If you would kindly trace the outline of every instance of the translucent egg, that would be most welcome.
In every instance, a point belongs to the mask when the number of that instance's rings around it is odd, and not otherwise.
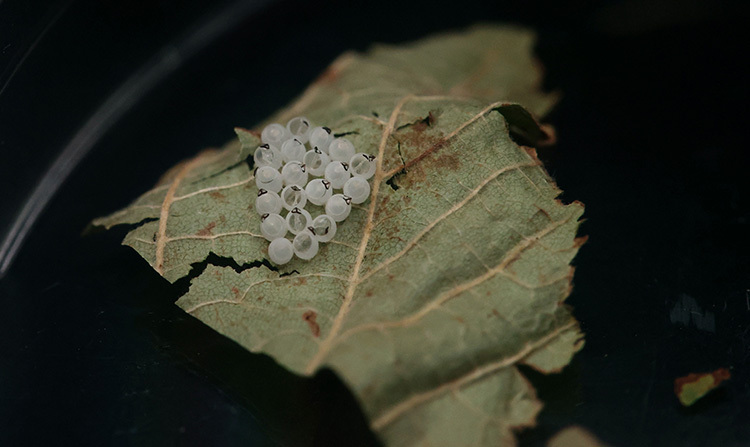
[[[364,202],[369,198],[371,190],[369,182],[362,177],[351,177],[345,184],[343,188],[343,194],[351,198],[352,203],[356,204],[360,204]]]
[[[282,158],[280,150],[276,146],[269,144],[261,144],[256,150],[254,154],[255,167],[270,166],[276,169],[280,169],[282,162]]]
[[[292,137],[297,139],[303,144],[308,142],[311,127],[309,121],[304,117],[295,117],[290,120],[287,124],[286,129],[290,133]]]
[[[298,161],[290,161],[283,166],[281,173],[284,185],[296,185],[304,188],[307,183],[308,175],[305,165]]]
[[[341,222],[347,218],[351,211],[351,198],[342,194],[335,194],[326,202],[325,209],[325,213],[337,222]]]
[[[328,155],[332,161],[337,161],[348,162],[355,154],[355,150],[354,146],[348,139],[344,138],[335,138],[330,144],[328,150]]]
[[[306,152],[303,158],[303,163],[305,164],[310,175],[317,176],[323,176],[325,172],[325,169],[330,162],[330,160],[327,154],[318,148],[314,148],[313,150]]]
[[[283,190],[280,195],[282,202],[283,207],[287,209],[287,210],[291,210],[296,207],[302,208],[306,205],[307,199],[305,191],[300,187],[296,185],[287,185]]]
[[[304,144],[297,139],[293,138],[290,138],[281,145],[281,149],[282,159],[285,164],[291,161],[297,161],[302,162],[304,156],[307,150]]]
[[[283,185],[282,177],[278,170],[270,166],[261,166],[255,170],[255,183],[258,188],[278,193],[281,189]]]
[[[302,231],[306,230],[310,225],[312,221],[311,215],[306,210],[299,208],[294,207],[287,215],[286,218],[287,227],[290,232],[296,235]]]
[[[280,213],[282,206],[281,199],[278,194],[272,191],[268,191],[264,189],[260,189],[255,203],[255,208],[259,215],[268,214],[276,214]]]
[[[268,249],[269,258],[274,264],[280,265],[288,263],[292,258],[294,254],[294,250],[292,242],[285,238],[277,238],[270,243]]]
[[[318,253],[319,247],[318,241],[312,233],[308,230],[305,230],[296,235],[292,243],[295,255],[301,259],[306,260],[310,260]]]
[[[261,215],[261,223],[260,227],[262,236],[269,241],[284,237],[288,231],[285,219],[280,214],[267,214],[269,213]]]
[[[336,221],[325,213],[316,217],[309,228],[308,228],[319,242],[328,242],[333,239],[336,233],[337,229]]]
[[[334,189],[341,189],[351,176],[348,163],[344,162],[330,162],[325,170],[325,177],[331,184]]]
[[[286,128],[282,125],[277,123],[267,125],[262,131],[261,134],[261,139],[263,143],[269,144],[278,147],[287,139],[289,138],[289,134]]]
[[[323,206],[332,195],[332,189],[331,184],[329,181],[322,179],[312,179],[305,188],[308,201],[315,205]]]
[[[375,157],[364,153],[357,153],[349,160],[349,164],[352,176],[363,177],[361,178],[368,179],[374,175],[376,168],[376,164]]]
[[[311,130],[309,140],[310,146],[313,148],[317,147],[319,149],[323,152],[328,153],[328,149],[330,144],[334,137],[330,128],[326,127],[316,127]]]

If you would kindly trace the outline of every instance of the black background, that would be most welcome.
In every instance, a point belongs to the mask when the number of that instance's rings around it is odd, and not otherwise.
[[[246,8],[239,26],[225,31],[205,49],[181,60],[178,69],[136,100],[135,106],[106,133],[50,202],[0,287],[0,445],[369,445],[374,443],[352,398],[330,371],[305,381],[285,371],[266,356],[251,355],[172,305],[188,284],[167,285],[129,248],[118,246],[125,229],[80,238],[89,219],[116,210],[152,185],[164,170],[203,147],[222,144],[233,137],[232,126],[251,126],[294,98],[336,55],[349,48],[364,50],[373,42],[402,42],[481,21],[502,21],[529,25],[539,31],[538,55],[546,67],[546,88],[562,91],[563,99],[547,120],[557,128],[559,143],[539,153],[569,201],[580,200],[587,205],[582,233],[591,237],[576,259],[575,289],[568,300],[588,337],[585,348],[562,373],[546,377],[524,369],[546,403],[537,428],[520,433],[521,446],[539,446],[564,425],[581,424],[611,445],[750,445],[750,240],[748,233],[747,69],[748,9],[729,1],[481,2],[467,0],[450,5],[433,2],[306,2],[287,0]],[[231,1],[5,1],[0,3],[0,230],[4,230],[53,158],[104,100],[164,46],[190,35],[192,30]],[[674,377],[728,367],[733,379],[691,408],[681,408],[672,391]],[[691,304],[695,313],[714,316],[715,326],[675,323],[669,312]]]

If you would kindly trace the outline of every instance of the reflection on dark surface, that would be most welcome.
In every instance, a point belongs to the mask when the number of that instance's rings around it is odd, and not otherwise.
[[[35,223],[50,201],[80,162],[107,132],[122,119],[124,115],[157,85],[166,79],[181,67],[181,61],[188,59],[208,46],[217,38],[238,25],[242,18],[259,9],[264,2],[257,0],[253,2],[235,2],[200,21],[200,25],[190,28],[180,36],[160,49],[112,92],[92,114],[57,154],[44,173],[40,173],[35,186],[27,195],[7,227],[5,234],[0,234],[0,279],[6,274],[18,254]],[[23,67],[23,63],[46,33],[66,11],[67,3],[52,16],[35,41],[24,52],[8,75],[1,79],[0,95],[11,82],[16,72]]]
[[[693,326],[701,331],[716,332],[715,321],[715,316],[713,312],[705,311],[700,307],[695,299],[687,294],[683,294],[677,302],[671,308],[669,316],[672,323],[679,324],[686,327]]]
[[[230,140],[234,125],[251,126],[295,97],[336,55],[348,48],[364,49],[373,41],[399,42],[480,21],[499,20],[526,24],[540,30],[538,53],[546,67],[548,87],[563,91],[563,100],[548,119],[558,130],[558,145],[539,153],[564,192],[563,201],[581,200],[587,207],[582,232],[590,237],[576,259],[575,289],[568,301],[587,335],[586,347],[563,372],[549,377],[524,369],[546,403],[537,428],[521,433],[521,446],[543,445],[548,437],[566,425],[581,424],[610,445],[750,445],[750,394],[748,368],[750,355],[749,260],[746,129],[747,73],[744,63],[747,9],[732,2],[684,1],[570,3],[536,2],[464,2],[449,9],[431,2],[350,4],[345,2],[276,2],[190,60],[142,100],[93,149],[45,210],[8,275],[0,283],[0,445],[37,445],[43,442],[67,445],[364,445],[374,442],[352,398],[328,371],[309,381],[282,370],[268,357],[248,353],[173,306],[181,291],[162,280],[132,251],[118,245],[124,231],[79,237],[90,218],[118,209],[147,188],[170,166],[202,148]],[[0,205],[3,226],[46,166],[91,112],[158,48],[226,2],[73,2],[27,58],[0,97],[0,183],[5,195]],[[39,28],[33,19],[59,3],[7,1],[0,3],[0,46],[21,45]],[[681,407],[673,393],[674,378],[729,367],[732,379],[689,408]],[[5,65],[18,60],[3,55]]]

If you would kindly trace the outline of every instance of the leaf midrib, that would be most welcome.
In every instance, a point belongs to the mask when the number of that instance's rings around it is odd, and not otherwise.
[[[378,150],[376,170],[373,181],[370,205],[357,255],[348,283],[347,291],[329,332],[327,336],[320,344],[316,355],[312,357],[305,369],[306,374],[311,375],[316,370],[331,348],[347,314],[351,305],[358,281],[362,264],[373,228],[374,215],[377,204],[378,193],[385,174],[382,168],[385,148],[388,140],[394,130],[396,121],[403,105],[415,96],[407,95],[400,100],[392,112],[387,125],[383,130]]]
[[[326,338],[320,341],[318,349],[305,368],[305,374],[312,375],[325,359],[331,348],[339,342],[339,334],[353,301],[358,285],[375,273],[398,259],[418,242],[420,238],[441,221],[471,200],[491,180],[503,173],[526,167],[540,166],[538,162],[519,163],[502,168],[489,176],[461,201],[425,228],[398,253],[379,264],[362,277],[362,267],[368,244],[374,228],[374,216],[377,206],[377,197],[382,183],[402,167],[387,172],[383,171],[383,160],[388,141],[396,128],[396,123],[404,105],[412,100],[438,100],[441,96],[418,96],[411,94],[403,97],[399,100],[382,132],[378,151],[376,171],[373,181],[372,199],[369,205],[361,242],[357,248],[357,256],[349,278],[341,278],[347,285],[347,290]],[[162,204],[159,231],[157,235],[155,268],[159,271],[163,270],[163,253],[166,243],[180,238],[168,238],[166,232],[167,216],[172,203],[201,193],[240,186],[252,180],[253,176],[232,184],[198,190],[183,196],[175,197],[176,190],[188,173],[207,158],[205,152],[189,161],[179,172],[169,187]],[[409,162],[411,166],[420,161],[443,145],[475,121],[505,103],[496,102],[487,106]],[[544,235],[568,221],[564,220],[552,223],[539,234],[526,238],[513,250],[516,255]],[[472,284],[485,276],[501,273],[511,257],[507,255],[502,263],[469,283]],[[192,313],[199,308],[221,302],[240,304],[243,300],[223,300],[203,303],[187,311]],[[418,319],[433,306],[414,315],[407,320]],[[211,240],[222,235],[211,235]],[[245,294],[252,288],[248,287]]]

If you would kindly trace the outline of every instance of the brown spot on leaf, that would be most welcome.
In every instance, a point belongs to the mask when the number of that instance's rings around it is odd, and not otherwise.
[[[571,295],[573,289],[573,285],[572,282],[569,282],[566,288],[566,291],[563,298],[559,301],[560,305],[567,297]]]
[[[401,129],[395,136],[399,150],[397,163],[402,165],[403,169],[399,173],[407,173],[411,174],[410,168],[428,155],[440,149],[446,142],[443,135],[438,131],[427,131],[437,119],[437,112],[431,111],[428,116],[411,124],[405,125]],[[403,157],[409,158],[414,157],[409,160]]]
[[[411,127],[415,132],[422,132],[428,128],[430,126],[424,121],[426,120],[420,120]]]
[[[398,180],[399,186],[404,187],[408,189],[415,188],[420,188],[425,185],[426,173],[421,164],[417,164],[404,171],[404,175],[400,176]]]
[[[238,288],[233,286],[231,290],[237,300],[239,300],[240,296],[240,292]]]
[[[430,111],[427,117],[423,119],[416,122],[412,127],[413,130],[417,132],[422,132],[433,125],[434,125],[437,120],[437,111]]]
[[[407,160],[404,167],[407,170],[421,159],[438,150],[446,144],[446,140],[441,135],[435,135],[435,132],[431,132],[417,131],[411,128],[397,137],[402,148],[415,148],[420,151],[416,157],[410,160]]]
[[[572,283],[572,280],[574,276],[575,270],[575,266],[569,266],[568,274],[566,275],[565,279],[566,279],[568,283]]]
[[[339,76],[339,70],[335,63],[333,64],[321,74],[315,82],[320,84],[331,83],[335,82]]]
[[[521,145],[522,146],[518,146],[523,149],[535,162],[541,164],[541,162],[538,156],[536,149],[533,147]]]
[[[212,230],[216,227],[216,222],[210,222],[210,223],[196,233],[197,236],[208,236],[212,234]]]
[[[308,311],[303,314],[303,320],[305,320],[309,326],[313,336],[318,338],[320,334],[320,328],[316,321],[317,315],[314,311]]]
[[[575,269],[573,266],[568,266],[568,272],[563,279],[566,285],[565,292],[561,297],[558,302],[558,304],[562,305],[566,298],[572,293],[573,287],[573,283],[572,281]],[[546,282],[548,281],[543,281]]]
[[[540,212],[549,220],[552,221],[552,219],[550,215],[545,209],[535,205],[539,211]]]
[[[368,290],[365,295],[368,297],[369,297],[373,296],[373,292],[372,290]]]
[[[493,308],[492,310],[492,314],[497,317],[500,318],[501,314],[497,311],[498,310]]]
[[[588,241],[589,236],[588,235],[584,235],[584,236],[575,238],[573,248],[579,248]]]
[[[444,153],[436,158],[435,165],[436,167],[454,171],[459,169],[461,165],[459,158],[456,155],[448,153]]]
[[[219,191],[211,191],[213,192],[209,193],[210,197],[220,201],[223,201],[226,197],[224,194]]]

